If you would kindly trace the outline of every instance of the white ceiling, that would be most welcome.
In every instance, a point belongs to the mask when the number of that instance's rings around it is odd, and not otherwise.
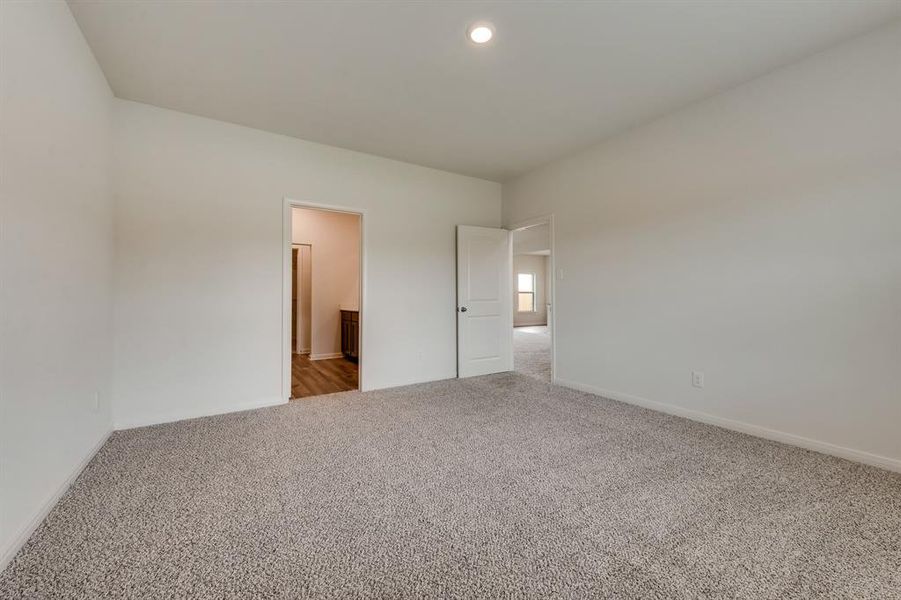
[[[357,1],[329,2],[218,0],[144,0],[139,2],[70,0],[72,10],[117,96],[172,109],[460,173],[501,181],[598,141],[607,136],[754,77],[901,15],[900,0],[712,0],[559,2],[393,2]],[[486,18],[497,26],[496,38],[489,47],[475,47],[464,38],[467,25]]]
[[[513,231],[513,254],[529,254],[550,255],[550,229],[548,224],[543,224],[520,230]]]

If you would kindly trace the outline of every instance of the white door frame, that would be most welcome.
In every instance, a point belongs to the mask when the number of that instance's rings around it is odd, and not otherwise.
[[[361,208],[308,202],[285,197],[283,209],[283,237],[282,244],[283,250],[282,331],[282,398],[289,401],[291,396],[291,316],[292,300],[291,295],[292,279],[291,267],[292,263],[291,253],[293,244],[292,233],[292,208],[304,208],[352,214],[360,216],[360,271],[359,314],[360,324],[358,344],[360,351],[358,363],[358,389],[367,390],[364,368],[367,354],[364,344],[366,338],[365,334],[369,319],[364,316],[367,294],[366,276],[367,268],[367,240],[366,229],[367,225],[366,210]]]
[[[548,327],[550,331],[551,375],[551,382],[556,384],[556,329],[556,315],[558,311],[556,300],[557,274],[556,265],[555,230],[554,215],[552,213],[516,222],[508,227],[511,233],[539,225],[547,224],[549,229],[550,258],[548,266],[551,272],[549,279],[551,283],[548,295],[550,299],[551,309],[548,319]],[[513,300],[512,294],[510,300],[512,306]],[[515,357],[514,359],[514,370],[515,368]]]

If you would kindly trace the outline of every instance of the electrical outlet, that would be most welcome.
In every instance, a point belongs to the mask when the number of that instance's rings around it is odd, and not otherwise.
[[[692,386],[699,388],[704,388],[704,373],[699,371],[691,371],[692,381]]]
[[[93,412],[99,412],[100,406],[100,396],[99,392],[95,392],[93,396],[92,408]]]

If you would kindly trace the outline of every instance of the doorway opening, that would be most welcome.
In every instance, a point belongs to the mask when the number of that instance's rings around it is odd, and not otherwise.
[[[292,400],[326,394],[360,389],[362,302],[362,213],[300,204],[288,201],[286,205],[286,245],[290,251],[290,260],[286,260],[286,337],[288,362],[287,375],[288,397]]]
[[[552,341],[554,273],[552,251],[552,236],[550,219],[514,229],[512,233],[513,299],[513,365],[514,371],[533,378],[548,382],[553,381],[553,346]]]

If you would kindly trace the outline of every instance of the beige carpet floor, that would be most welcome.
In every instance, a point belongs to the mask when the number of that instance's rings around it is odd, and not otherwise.
[[[533,326],[529,327],[514,327],[513,343],[514,353],[514,371],[547,382],[551,382],[551,356],[550,337],[547,326]]]
[[[365,393],[349,392],[294,402],[285,406],[116,432],[0,577],[0,598],[548,598],[867,598],[884,600],[901,597],[901,479],[899,475],[568,390],[514,373],[458,381],[454,380]]]

